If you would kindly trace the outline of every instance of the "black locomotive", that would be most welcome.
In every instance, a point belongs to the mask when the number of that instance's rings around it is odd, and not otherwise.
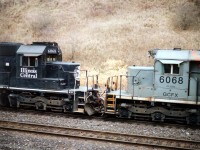
[[[95,102],[88,104],[86,110],[84,107],[87,102],[87,98],[98,94],[98,90],[96,85],[96,88],[88,86],[88,78],[86,75],[87,86],[81,87],[80,84],[80,64],[72,62],[62,62],[62,53],[57,43],[53,42],[35,42],[29,45],[25,45],[21,43],[0,43],[0,105],[8,105],[12,107],[31,106],[35,107],[36,109],[40,109],[44,110],[49,109],[74,112],[87,112],[91,113],[91,107],[94,114],[93,104],[97,102]]]

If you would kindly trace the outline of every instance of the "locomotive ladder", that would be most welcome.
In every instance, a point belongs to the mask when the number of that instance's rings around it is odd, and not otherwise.
[[[106,113],[113,113],[113,115],[116,111],[116,96],[114,95],[107,95],[107,98],[105,102]]]

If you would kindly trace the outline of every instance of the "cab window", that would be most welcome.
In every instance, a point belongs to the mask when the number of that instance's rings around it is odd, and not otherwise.
[[[38,65],[38,58],[36,57],[25,56],[21,56],[20,61],[20,66],[33,67],[37,67]]]
[[[179,68],[179,64],[164,64],[164,74],[179,74],[180,69]]]

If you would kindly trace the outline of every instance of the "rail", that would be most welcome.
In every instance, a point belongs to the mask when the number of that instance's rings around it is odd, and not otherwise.
[[[85,139],[91,140],[95,140],[107,142],[112,142],[117,143],[134,145],[147,146],[160,148],[177,149],[182,149],[186,150],[193,149],[195,150],[200,149],[200,141],[196,141],[180,139],[165,138],[159,137],[145,136],[141,135],[127,134],[120,133],[110,132],[95,130],[90,130],[74,128],[68,128],[59,126],[55,126],[49,125],[28,123],[20,122],[0,121],[0,129],[19,131],[23,132],[36,133],[49,135],[67,137]]]

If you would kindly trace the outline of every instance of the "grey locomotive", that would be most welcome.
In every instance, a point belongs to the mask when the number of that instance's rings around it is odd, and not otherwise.
[[[200,56],[200,51],[194,50],[183,50],[179,49],[165,50],[160,50],[158,49],[149,51],[150,56],[154,57],[154,67],[146,67],[132,66],[128,67],[128,71],[126,76],[127,80],[127,89],[122,91],[123,75],[120,76],[120,86],[118,90],[117,85],[117,81],[113,82],[114,78],[118,80],[118,77],[110,77],[108,81],[109,90],[106,95],[105,104],[105,113],[115,114],[120,117],[134,118],[141,117],[154,120],[152,121],[164,121],[168,119],[176,120],[181,121],[185,121],[189,124],[200,124]]]

